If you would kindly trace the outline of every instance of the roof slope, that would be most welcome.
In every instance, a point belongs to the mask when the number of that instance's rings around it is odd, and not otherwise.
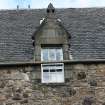
[[[91,8],[77,9],[79,8],[73,9],[74,8],[70,9],[57,9],[57,13],[56,13],[58,18],[61,19],[64,26],[68,31],[71,35],[70,43],[71,45],[71,50],[72,56],[74,60],[94,59],[105,59],[105,8]],[[40,20],[46,16],[46,12],[45,9],[37,9],[35,10],[12,10],[0,11],[0,62],[6,62],[10,61],[13,62],[24,62],[33,61],[34,52],[34,48],[32,44],[32,40],[31,38],[33,34],[37,29],[40,24]]]

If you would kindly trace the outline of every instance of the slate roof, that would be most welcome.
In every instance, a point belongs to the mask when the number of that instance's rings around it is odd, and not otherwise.
[[[73,60],[86,60],[91,59],[95,60],[100,59],[105,59],[105,8],[69,8],[67,9],[56,9],[56,14],[59,19],[61,19],[64,26],[67,29],[71,36],[70,42],[71,46],[70,52],[71,52]],[[46,10],[44,9],[37,9],[33,10],[1,10],[0,13],[0,62],[29,62],[33,61],[34,55],[34,48],[32,44],[32,40],[31,38],[33,34],[38,28],[40,24],[40,20],[46,16]]]

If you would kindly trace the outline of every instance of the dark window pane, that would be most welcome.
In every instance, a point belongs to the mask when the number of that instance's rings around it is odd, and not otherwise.
[[[62,64],[58,64],[56,65],[57,67],[62,66]]]
[[[58,69],[55,71],[59,72],[62,72],[62,69]]]
[[[44,72],[48,72],[50,71],[46,69],[44,70],[42,71]]]
[[[51,69],[50,72],[55,72],[55,69]]]

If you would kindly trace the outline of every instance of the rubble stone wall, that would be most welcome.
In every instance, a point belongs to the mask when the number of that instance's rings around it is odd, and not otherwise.
[[[35,81],[32,77],[32,74],[36,71],[32,72],[35,67],[1,67],[0,70],[0,105],[105,105],[105,64],[69,64],[66,68],[65,73],[66,77],[65,79],[65,83],[59,84],[45,84],[39,83],[41,82],[36,79]]]

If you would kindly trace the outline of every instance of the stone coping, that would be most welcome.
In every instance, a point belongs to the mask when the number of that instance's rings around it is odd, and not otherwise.
[[[90,60],[65,60],[57,62],[58,61],[52,62],[43,62],[39,61],[33,62],[6,62],[0,63],[0,66],[24,66],[22,65],[29,66],[33,66],[42,64],[55,63],[60,63],[71,64],[69,63],[73,64],[78,63],[76,64],[81,63],[105,63],[105,59],[90,59],[92,60],[88,59]]]

